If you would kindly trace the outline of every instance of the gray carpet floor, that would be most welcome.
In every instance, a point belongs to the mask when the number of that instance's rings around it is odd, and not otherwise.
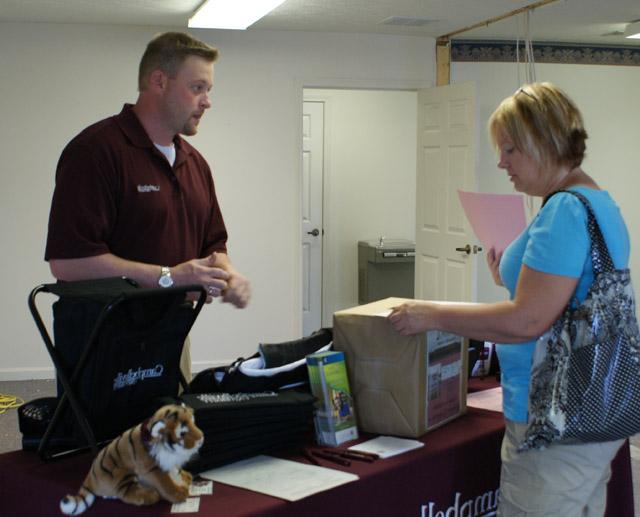
[[[42,397],[55,396],[56,390],[56,383],[52,380],[33,380],[29,381],[0,382],[0,395],[18,397],[26,402]],[[21,449],[21,436],[18,429],[17,409],[9,409],[0,415],[0,453]],[[634,486],[635,514],[640,517],[640,434],[631,439],[631,455]]]
[[[0,395],[7,397],[17,397],[23,401],[26,402],[43,397],[56,396],[56,382],[53,380],[31,380],[29,381],[0,382]],[[7,409],[4,413],[0,414],[0,453],[21,449],[21,435],[18,428],[17,409]]]

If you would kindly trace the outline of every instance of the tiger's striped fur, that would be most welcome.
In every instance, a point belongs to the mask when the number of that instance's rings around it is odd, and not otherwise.
[[[68,495],[60,501],[60,510],[67,515],[79,515],[92,505],[96,497],[117,498],[134,505],[150,505],[162,499],[172,502],[183,502],[187,497],[192,478],[190,474],[181,468],[203,443],[203,435],[200,429],[196,426],[192,410],[183,405],[168,405],[162,407],[148,420],[126,431],[114,440],[97,455],[77,495]]]

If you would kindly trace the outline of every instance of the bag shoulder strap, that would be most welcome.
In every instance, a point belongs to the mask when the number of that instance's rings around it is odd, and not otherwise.
[[[615,270],[606,242],[602,234],[601,230],[590,202],[584,195],[578,192],[570,190],[558,190],[547,196],[543,201],[543,205],[554,195],[562,192],[570,194],[580,200],[587,212],[588,221],[587,227],[591,242],[591,254],[593,266],[594,276],[604,272],[611,272]]]

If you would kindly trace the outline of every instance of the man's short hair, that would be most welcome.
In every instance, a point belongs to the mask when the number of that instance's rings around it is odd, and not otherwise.
[[[141,59],[139,68],[138,87],[140,92],[147,88],[150,74],[155,70],[160,69],[170,77],[175,77],[180,67],[188,56],[197,56],[211,62],[217,61],[218,53],[217,49],[185,33],[177,32],[166,32],[157,36],[149,42]]]

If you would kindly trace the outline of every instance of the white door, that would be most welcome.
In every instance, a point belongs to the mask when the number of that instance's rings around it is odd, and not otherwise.
[[[457,189],[475,190],[475,87],[473,83],[462,83],[418,91],[418,140],[417,163],[416,254],[415,298],[420,299],[459,301],[472,301],[472,270],[475,238],[467,221],[457,195]],[[469,252],[456,250],[468,246]]]
[[[324,130],[324,102],[306,101],[303,104],[303,125],[302,188],[302,219],[301,230],[303,278],[302,283],[303,336],[308,335],[321,327],[322,287],[322,252],[323,232],[322,219],[323,197],[323,166]]]

